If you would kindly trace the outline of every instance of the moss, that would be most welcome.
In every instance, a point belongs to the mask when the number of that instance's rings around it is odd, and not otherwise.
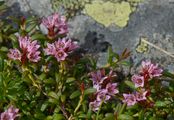
[[[98,22],[106,26],[107,27],[112,24],[114,24],[120,27],[122,27],[126,26],[129,19],[129,15],[130,15],[132,11],[129,2],[122,2],[118,3],[120,2],[115,3],[111,2],[107,1],[109,2],[104,2],[100,0],[96,0],[91,3],[93,4],[86,4],[85,7],[85,12],[94,19]]]

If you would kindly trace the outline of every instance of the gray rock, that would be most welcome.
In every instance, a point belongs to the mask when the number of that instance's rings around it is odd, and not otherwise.
[[[110,27],[106,28],[100,24],[96,23],[93,19],[85,15],[81,15],[77,16],[69,22],[70,24],[71,29],[70,30],[71,36],[76,38],[80,40],[83,46],[87,47],[90,51],[96,50],[100,50],[101,45],[97,46],[96,44],[101,43],[106,43],[112,46],[115,51],[119,53],[125,48],[127,48],[131,50],[133,55],[132,55],[135,65],[139,65],[140,61],[146,59],[150,59],[159,63],[164,67],[169,67],[167,66],[173,65],[172,62],[174,58],[171,57],[162,52],[157,49],[150,46],[148,46],[149,49],[147,53],[137,53],[136,50],[135,50],[139,42],[141,36],[144,36],[148,38],[149,42],[154,44],[159,47],[167,51],[172,52],[174,51],[174,40],[173,42],[174,35],[173,30],[174,32],[174,20],[173,22],[174,16],[174,4],[171,4],[169,1],[165,0],[166,1],[160,0],[152,0],[147,2],[145,2],[139,5],[137,11],[130,16],[130,19],[128,25],[124,28],[120,30],[121,29]],[[101,60],[99,64],[106,63],[103,61],[107,61],[103,58],[105,55],[105,49],[104,51],[103,50],[97,52],[100,52]],[[89,32],[93,32],[94,34],[89,35]],[[89,36],[93,36],[95,38],[89,38]],[[98,36],[102,36],[102,40],[100,37]],[[102,53],[103,51],[103,56],[102,57]],[[91,43],[93,42],[94,44]]]
[[[37,15],[43,17],[41,16],[46,16],[52,13],[53,13],[53,11],[51,7],[51,3],[50,1],[52,0],[5,0],[7,5],[7,6],[11,6],[13,8],[17,10],[13,11],[15,13],[19,14],[19,11],[26,12],[24,13],[29,13],[31,15]]]

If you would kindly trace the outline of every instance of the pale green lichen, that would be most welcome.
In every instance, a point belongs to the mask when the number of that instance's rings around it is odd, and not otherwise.
[[[90,3],[91,0],[51,0],[52,4],[52,6],[55,11],[61,7],[63,7],[63,8],[65,11],[65,16],[69,17],[67,18],[75,16],[76,14],[84,8],[85,4]]]
[[[111,1],[105,2],[100,0],[96,0],[91,3],[93,4],[86,4],[85,7],[85,12],[94,19],[98,22],[102,24],[107,27],[112,24],[114,24],[120,27],[122,27],[126,26],[129,19],[129,15],[130,15],[132,11],[129,2],[120,2],[116,3],[110,2]]]
[[[148,38],[146,37],[140,37],[140,41],[136,48],[136,52],[141,53],[146,53],[148,50],[148,44],[144,42],[143,41],[143,40],[148,41]]]
[[[86,12],[86,13],[93,18],[98,22],[102,24],[107,27],[108,26],[112,24],[114,24],[120,27],[124,27],[126,26],[129,19],[130,14],[135,11],[138,4],[138,3],[142,1],[143,0],[51,0],[52,2],[53,9],[56,11],[61,7],[63,7],[65,11],[65,15],[68,18],[75,16],[76,14],[81,12],[84,8]]]

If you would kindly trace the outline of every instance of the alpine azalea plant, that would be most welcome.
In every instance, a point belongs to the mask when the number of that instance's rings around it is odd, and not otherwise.
[[[68,29],[66,21],[66,18],[63,16],[61,16],[57,13],[54,14],[42,19],[42,24],[47,28],[48,32],[48,36],[49,38],[53,38],[57,36],[58,35],[60,35],[68,33]]]
[[[151,102],[152,104],[152,101],[146,101],[148,96],[150,96],[150,93],[151,89],[149,88],[150,84],[149,82],[152,78],[159,77],[162,75],[163,70],[160,67],[159,69],[157,64],[155,65],[150,62],[152,61],[143,61],[142,64],[142,69],[141,67],[139,75],[133,75],[132,77],[132,81],[135,85],[136,90],[137,89],[135,93],[129,94],[123,94],[124,98],[123,102],[127,103],[128,106],[131,106],[138,102],[142,101]]]
[[[69,37],[68,25],[65,17],[58,14],[57,12],[47,17],[43,17],[41,21],[37,18],[20,18],[16,24],[15,20],[12,24],[6,26],[5,21],[0,28],[0,38],[4,38],[2,42],[0,39],[0,120],[172,120],[174,117],[174,74],[168,71],[149,60],[142,61],[141,66],[137,73],[131,73],[132,69],[136,69],[132,63],[127,58],[131,55],[127,48],[122,53],[118,54],[113,51],[111,47],[108,48],[108,56],[107,63],[102,65],[98,66],[95,52],[95,54],[85,52],[81,53],[80,50],[83,50],[78,43]],[[40,26],[44,26],[48,31],[46,35],[40,30]]]
[[[19,118],[18,110],[19,112],[19,109],[15,108],[12,106],[8,108],[9,109],[4,112],[0,114],[0,120],[15,120],[18,116]]]
[[[19,37],[18,40],[20,49],[19,47],[19,49],[15,48],[16,49],[10,49],[8,55],[9,58],[13,60],[18,60],[22,62],[23,65],[27,60],[31,62],[37,62],[42,58],[38,55],[40,55],[40,51],[38,50],[40,47],[40,46],[35,39],[33,42],[30,37],[26,36],[24,37]]]
[[[94,95],[95,98],[94,101],[90,102],[90,106],[91,106],[93,111],[96,111],[100,109],[98,108],[102,105],[103,101],[105,104],[109,99],[110,101],[111,97],[120,92],[118,91],[117,87],[117,83],[112,83],[112,78],[113,78],[117,75],[115,74],[114,74],[112,70],[109,73],[109,75],[105,75],[105,71],[106,70],[102,69],[95,72],[91,72],[91,79],[93,83],[93,88],[95,88],[97,90],[95,94]]]
[[[77,43],[72,41],[71,39],[67,38],[61,38],[63,39],[59,39],[53,43],[49,44],[51,43],[47,43],[47,49],[46,47],[45,51],[47,55],[51,55],[55,57],[57,60],[58,61],[64,61],[65,59],[68,55],[70,53],[77,48],[78,48],[78,47]]]

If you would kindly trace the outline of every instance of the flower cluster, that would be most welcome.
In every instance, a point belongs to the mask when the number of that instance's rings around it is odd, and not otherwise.
[[[123,94],[124,100],[122,101],[128,105],[126,106],[131,106],[137,103],[138,102],[143,101],[147,99],[146,96],[147,95],[147,91],[144,90],[146,89],[139,89],[141,90],[134,92],[136,93],[128,94]]]
[[[128,106],[134,105],[136,103],[141,101],[146,100],[146,97],[149,90],[148,85],[148,81],[155,77],[158,77],[162,75],[162,71],[163,71],[162,69],[158,68],[158,64],[152,64],[151,61],[143,61],[142,63],[142,67],[139,74],[137,75],[133,75],[132,77],[132,81],[135,85],[135,88],[137,88],[137,91],[133,94],[123,94],[124,99],[123,101],[125,104],[126,102]]]
[[[59,39],[53,43],[49,44],[51,43],[47,43],[47,49],[46,47],[45,51],[47,55],[51,55],[55,57],[57,60],[58,61],[64,61],[65,59],[68,55],[68,53],[69,53],[76,49],[77,47],[78,49],[78,47],[77,43],[72,41],[71,39],[63,38],[61,39]]]
[[[52,15],[42,19],[42,23],[48,30],[48,37],[53,38],[58,35],[61,34],[66,34],[68,31],[68,29],[65,17],[63,16],[58,15],[60,14],[55,13]]]
[[[9,58],[14,60],[18,60],[22,62],[23,64],[25,63],[27,59],[32,62],[37,62],[39,61],[41,57],[38,55],[40,55],[40,51],[37,50],[41,47],[40,46],[35,39],[33,42],[30,37],[26,36],[24,37],[19,37],[18,39],[20,50],[16,48],[14,49],[10,49],[8,55]]]
[[[163,71],[162,69],[158,68],[158,64],[152,64],[151,61],[142,61],[142,67],[140,71],[140,75],[143,76],[145,81],[152,79],[152,78],[161,76]]]
[[[4,112],[0,114],[0,120],[15,120],[15,118],[16,118],[20,115],[18,113],[19,109],[17,109],[12,106],[8,108],[9,109]]]
[[[105,103],[113,96],[119,92],[117,88],[117,83],[113,83],[111,82],[112,78],[116,76],[113,72],[112,69],[109,73],[109,75],[105,75],[105,71],[106,70],[103,69],[99,70],[95,72],[91,72],[91,79],[93,83],[93,87],[97,90],[95,94],[95,98],[91,103],[90,101],[90,105],[93,111],[95,111],[99,110],[100,105],[104,102]]]

